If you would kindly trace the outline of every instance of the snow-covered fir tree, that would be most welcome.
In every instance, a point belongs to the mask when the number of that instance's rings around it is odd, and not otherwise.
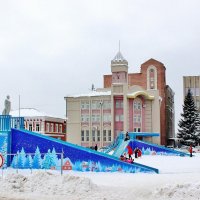
[[[39,169],[42,167],[41,163],[42,165],[42,161],[41,154],[39,148],[40,147],[37,147],[35,153],[32,164],[32,168],[35,169]]]
[[[44,159],[42,165],[44,169],[51,169],[51,167],[56,167],[55,153],[54,155],[53,155],[50,150],[50,148],[46,154],[45,153]]]
[[[21,151],[18,155],[18,166],[21,170],[22,168],[23,170],[24,166],[26,159],[26,154],[23,147],[22,147]]]
[[[196,108],[194,100],[191,92],[189,88],[186,98],[185,96],[185,98],[183,108],[183,113],[181,113],[181,117],[182,117],[179,122],[179,127],[177,137],[181,139],[180,140],[181,144],[187,145],[194,144],[192,145],[196,145],[199,143],[200,139],[200,130],[199,132],[200,120],[199,115]]]
[[[29,169],[33,168],[32,167],[33,160],[31,156],[32,155],[28,155],[26,158],[24,165],[24,168]]]
[[[11,165],[11,167],[16,168],[18,168],[18,157],[19,151],[17,151],[17,154],[13,157]]]

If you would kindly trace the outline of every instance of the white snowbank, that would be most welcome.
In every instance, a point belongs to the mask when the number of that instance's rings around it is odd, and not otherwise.
[[[3,177],[0,177],[0,199],[12,199],[31,200],[35,199],[46,200],[58,200],[65,199],[76,200],[80,199],[87,200],[114,200],[118,199],[123,200],[128,200],[132,199],[137,200],[181,200],[195,200],[200,199],[200,169],[199,165],[200,161],[200,154],[193,157],[161,156],[143,156],[142,158],[136,159],[139,163],[146,164],[150,166],[158,168],[160,170],[160,174],[149,174],[139,173],[135,174],[123,173],[104,173],[84,172],[65,171],[62,177],[58,171],[50,171],[46,172],[41,170],[36,170],[31,174],[29,170],[19,170],[18,175],[14,169],[4,170]]]
[[[60,197],[70,197],[76,195],[77,197],[89,193],[94,192],[97,188],[95,184],[93,184],[89,178],[74,176],[75,175],[66,174],[62,176],[60,174],[42,171],[36,172],[32,174],[24,174],[8,173],[5,177],[0,179],[0,183],[2,187],[0,189],[0,197],[7,197],[15,199],[15,198],[30,199],[36,199],[40,196],[40,199],[56,199]]]

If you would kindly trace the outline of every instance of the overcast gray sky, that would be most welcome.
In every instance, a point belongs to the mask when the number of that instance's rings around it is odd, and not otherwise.
[[[166,66],[166,77],[167,83],[175,91],[176,124],[179,120],[183,102],[183,81],[182,77],[185,75],[200,75],[199,71],[200,33],[200,0],[194,0],[76,0],[0,0],[0,111],[2,111],[5,97],[8,93],[11,97],[12,105],[12,109],[17,109],[19,104],[19,94],[21,99],[21,107],[27,107],[36,108],[47,113],[64,117],[65,113],[65,107],[64,96],[71,94],[88,92],[93,82],[96,88],[103,86],[103,74],[111,74],[110,65],[110,61],[114,57],[118,50],[118,41],[121,40],[121,51],[123,55],[129,62],[129,73],[140,72],[140,65],[147,60],[151,58],[157,59]]]

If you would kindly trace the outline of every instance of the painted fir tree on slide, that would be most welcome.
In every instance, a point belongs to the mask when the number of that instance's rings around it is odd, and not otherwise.
[[[186,97],[185,98],[183,108],[183,113],[181,113],[181,118],[178,125],[179,125],[179,127],[177,137],[181,139],[180,140],[181,144],[185,145],[189,145],[191,144],[194,146],[198,145],[200,142],[200,118],[196,108],[194,100],[190,89],[189,89]]]

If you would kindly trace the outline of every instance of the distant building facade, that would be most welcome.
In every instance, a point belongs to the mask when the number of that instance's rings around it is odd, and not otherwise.
[[[169,145],[172,143],[168,140],[174,139],[175,135],[175,115],[174,100],[174,96],[175,94],[171,88],[167,85],[166,88],[166,132],[167,136],[166,137],[168,138],[167,145]]]
[[[128,73],[128,63],[122,56],[121,52],[118,52],[114,59],[111,62],[111,70],[112,74],[108,75],[104,75],[104,87],[96,90],[88,94],[69,96],[65,96],[66,104],[66,114],[68,118],[67,125],[68,141],[77,144],[88,147],[93,146],[96,144],[100,147],[110,144],[118,135],[121,131],[153,133],[159,133],[161,137],[139,137],[139,139],[164,145],[167,145],[168,137],[174,136],[174,94],[170,87],[166,85],[165,72],[166,68],[161,62],[151,59],[142,64],[141,67],[140,73]],[[171,107],[171,113],[167,115],[168,110],[166,106]],[[168,102],[167,92],[170,97],[170,105]]]
[[[190,89],[192,93],[193,99],[194,97],[195,104],[197,108],[199,113],[200,113],[200,76],[184,76],[183,79],[183,93],[184,99],[188,92],[188,89]]]
[[[24,127],[25,129],[30,131],[37,132],[44,135],[50,136],[54,138],[60,139],[64,141],[66,141],[67,140],[66,135],[66,120],[52,116],[48,115],[33,108],[23,108],[19,110],[17,110],[11,111],[10,114],[12,117],[18,117],[19,115],[22,117],[24,117]]]

